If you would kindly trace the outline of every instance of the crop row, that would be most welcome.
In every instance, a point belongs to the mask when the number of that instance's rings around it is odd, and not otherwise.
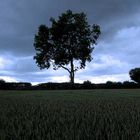
[[[119,99],[115,100],[109,100],[97,99],[92,101],[87,100],[81,101],[73,101],[57,100],[55,101],[47,100],[44,102],[39,102],[37,103],[26,100],[16,101],[15,102],[9,101],[4,101],[0,103],[0,140],[56,140],[108,140],[112,139],[114,140],[129,139],[133,140],[134,139],[140,139],[140,102],[133,100],[123,100]]]

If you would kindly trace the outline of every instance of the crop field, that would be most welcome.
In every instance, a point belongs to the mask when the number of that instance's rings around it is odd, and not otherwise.
[[[101,89],[103,90],[97,89],[99,90],[70,90],[38,91],[0,91],[0,140],[129,140],[140,140],[140,89]]]

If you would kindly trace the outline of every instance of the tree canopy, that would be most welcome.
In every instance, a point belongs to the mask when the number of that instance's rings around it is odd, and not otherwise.
[[[135,69],[131,69],[129,73],[131,79],[136,82],[140,84],[140,68],[133,68]]]
[[[98,38],[101,33],[100,28],[100,26],[95,24],[91,25],[89,25],[87,19],[86,14],[82,13],[74,13],[70,10],[69,10],[60,15],[57,20],[53,18],[50,19],[51,25],[51,27],[47,27],[46,25],[40,25],[38,31],[38,32],[35,36],[34,42],[34,46],[36,51],[36,55],[34,57],[38,66],[42,69],[47,68],[47,69],[53,66],[53,69],[56,70],[59,68],[62,68],[68,71],[70,75],[70,83],[74,83],[75,72],[80,69],[84,69],[86,65],[86,61],[91,62],[92,58],[91,54],[94,48],[94,43],[95,45]]]

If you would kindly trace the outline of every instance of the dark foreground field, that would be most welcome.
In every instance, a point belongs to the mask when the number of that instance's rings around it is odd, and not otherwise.
[[[140,138],[140,90],[136,89],[122,90],[116,90],[86,90],[64,91],[0,91],[0,140],[139,140]]]

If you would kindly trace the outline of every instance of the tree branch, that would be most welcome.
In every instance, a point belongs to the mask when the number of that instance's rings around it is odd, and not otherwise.
[[[59,66],[66,70],[70,73],[71,73],[69,69],[68,68],[63,66],[64,65],[61,65]]]
[[[78,67],[77,66],[74,70],[75,73],[77,71],[81,68]]]

